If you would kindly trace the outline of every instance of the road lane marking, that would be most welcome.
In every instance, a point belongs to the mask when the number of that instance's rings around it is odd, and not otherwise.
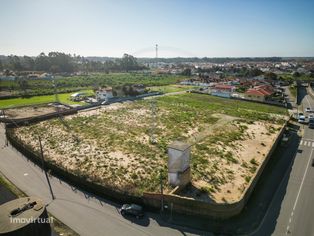
[[[304,182],[308,169],[310,162],[313,152],[314,149],[311,149],[311,151],[304,174],[300,185],[296,199],[294,203],[294,204],[291,214],[289,221],[288,228],[289,226],[290,228],[289,224],[290,225],[293,214],[294,211],[298,202],[299,197],[303,186]],[[288,229],[286,232],[286,234],[290,233]]]
[[[314,147],[314,142],[312,142],[312,147]]]
[[[303,176],[302,180],[297,196],[296,200],[293,207],[293,211],[294,211],[297,204],[298,199],[303,185],[304,183],[304,182],[307,172],[310,162],[312,155],[314,149],[311,149],[311,151],[307,165]]]
[[[24,176],[28,176],[28,173],[24,173]]]
[[[304,141],[304,146],[308,145],[307,144],[307,141]]]
[[[314,139],[305,138],[301,139],[304,140],[305,142],[305,140],[314,142]]]
[[[311,142],[308,142],[308,146],[310,147],[311,146]]]
[[[301,140],[300,145],[304,144],[303,143],[303,140]]]

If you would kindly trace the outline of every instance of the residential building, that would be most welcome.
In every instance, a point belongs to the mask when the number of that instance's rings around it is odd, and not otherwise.
[[[235,91],[236,87],[232,85],[224,84],[217,84],[212,88],[211,89],[211,95],[216,96],[228,98],[230,98],[233,92]]]
[[[107,101],[111,99],[112,98],[113,98],[112,88],[110,87],[106,88],[103,88],[96,91],[96,100],[99,101]]]
[[[246,99],[258,101],[264,102],[269,97],[275,92],[274,88],[270,85],[269,84],[266,84],[262,85],[256,86],[252,88],[249,88],[244,94],[244,98]]]

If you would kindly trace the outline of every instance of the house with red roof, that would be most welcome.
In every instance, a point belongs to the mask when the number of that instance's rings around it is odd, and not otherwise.
[[[249,88],[244,94],[244,98],[247,99],[252,100],[259,101],[263,102],[266,101],[266,98],[269,97],[275,93],[274,87],[268,84],[264,84],[262,85],[254,86],[253,88]]]
[[[217,96],[221,97],[230,98],[232,93],[235,91],[236,87],[232,85],[226,84],[217,84],[212,88],[211,89],[211,95]]]

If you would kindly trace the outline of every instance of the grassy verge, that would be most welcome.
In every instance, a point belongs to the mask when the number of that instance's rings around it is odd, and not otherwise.
[[[6,108],[10,108],[12,107],[30,105],[47,103],[56,101],[55,100],[55,96],[53,95],[47,95],[43,96],[35,96],[28,98],[20,98],[6,99],[0,100],[0,109]],[[85,104],[81,102],[74,102],[70,100],[70,95],[74,93],[64,93],[58,95],[60,102],[63,103],[71,105],[72,104]],[[81,92],[92,93],[92,90],[82,90],[84,91],[79,91]]]

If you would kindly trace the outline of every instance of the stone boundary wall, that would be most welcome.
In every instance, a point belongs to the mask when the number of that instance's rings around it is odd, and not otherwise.
[[[132,195],[126,192],[121,191],[102,185],[95,179],[91,176],[88,178],[81,176],[76,175],[63,168],[59,165],[57,165],[45,159],[44,163],[47,170],[52,174],[78,188],[101,197],[115,201],[119,203],[132,203],[143,204],[142,197]],[[42,167],[42,161],[39,154],[18,140],[13,133],[13,129],[6,128],[6,136],[10,144],[20,152],[26,157],[40,167]]]

